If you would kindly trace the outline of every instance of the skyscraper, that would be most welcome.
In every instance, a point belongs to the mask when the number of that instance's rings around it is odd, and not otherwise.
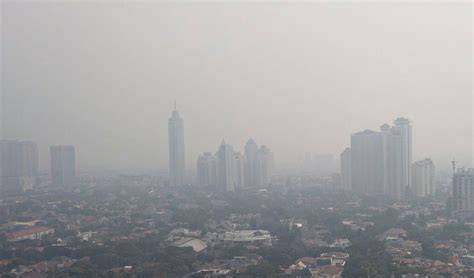
[[[391,127],[387,124],[382,125],[380,132],[368,130],[351,135],[351,179],[352,189],[361,192],[372,194],[384,194],[395,200],[400,200],[404,198],[411,188],[411,164],[412,150],[411,127],[409,119],[399,118],[394,121],[395,126]]]
[[[257,170],[258,164],[259,148],[255,141],[253,139],[249,139],[246,144],[245,147],[245,185],[249,187],[257,187],[258,183],[258,175]]]
[[[435,167],[431,159],[428,158],[423,160],[413,163],[412,168],[412,178],[411,183],[412,181],[413,192],[417,197],[421,197],[432,196],[436,193],[435,180]]]
[[[466,170],[462,169],[458,169],[456,173],[453,174],[453,212],[454,216],[461,218],[466,218],[474,215],[474,169],[470,169]]]
[[[268,185],[270,182],[271,177],[273,173],[274,161],[274,157],[273,153],[268,147],[264,146],[259,147],[253,139],[249,139],[245,146],[245,168],[244,172],[245,180],[245,186],[252,188],[262,188]]]
[[[340,158],[340,165],[341,179],[342,189],[346,190],[350,190],[352,189],[351,176],[351,148],[347,148],[341,153]]]
[[[227,144],[223,140],[216,154],[217,160],[217,181],[219,189],[223,191],[231,192],[235,192],[236,182],[235,158],[233,149],[231,145]]]
[[[274,162],[274,156],[272,151],[267,147],[263,145],[264,146],[261,146],[258,153],[257,174],[257,187],[259,188],[263,188],[269,185],[270,183],[273,172]]]
[[[386,194],[385,158],[384,139],[381,133],[370,130],[365,130],[351,136],[351,180],[353,190],[360,192],[374,194]]]
[[[401,169],[402,185],[405,190],[411,190],[411,180],[412,174],[411,176],[412,154],[412,130],[411,123],[408,119],[404,118],[397,118],[394,122],[394,127],[392,128],[394,132],[398,132],[398,134],[401,138],[400,150],[396,150],[401,154]]]
[[[245,189],[245,174],[244,176],[245,169],[244,171],[245,165],[245,160],[243,155],[239,152],[234,152],[234,159],[235,179],[235,185],[236,189],[241,190]]]
[[[38,172],[38,151],[37,146],[34,142],[11,140],[2,140],[0,143],[0,176],[1,191],[4,193],[18,193],[31,188],[35,185]]]
[[[54,185],[71,185],[75,182],[76,172],[75,150],[74,146],[50,146],[50,160],[51,180]]]
[[[209,152],[205,152],[205,153],[199,156],[197,162],[197,170],[198,182],[201,187],[207,188],[211,188],[215,189],[217,180],[216,179],[216,173],[217,169],[216,160],[216,156]]]
[[[169,144],[169,151],[170,173],[170,186],[180,186],[184,185],[185,181],[185,159],[184,138],[183,121],[175,107],[175,109],[170,117],[168,122]]]

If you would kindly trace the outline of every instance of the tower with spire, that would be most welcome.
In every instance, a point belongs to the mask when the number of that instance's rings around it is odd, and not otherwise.
[[[174,109],[171,116],[168,121],[169,148],[170,179],[170,186],[181,186],[185,184],[185,157],[184,134],[184,127],[183,120],[180,116],[176,108],[176,100],[174,103]]]

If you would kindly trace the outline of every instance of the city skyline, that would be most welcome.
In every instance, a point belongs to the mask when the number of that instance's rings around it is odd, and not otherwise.
[[[474,278],[474,187],[473,2],[467,1],[215,1],[134,1],[0,0],[0,277],[99,277],[284,278],[445,277]]]
[[[59,5],[44,3],[29,10],[29,3],[6,1],[3,7],[3,66],[2,109],[5,138],[30,140],[38,143],[41,169],[48,169],[48,145],[73,144],[78,148],[78,170],[110,169],[138,171],[168,169],[167,119],[172,101],[177,100],[182,115],[186,120],[186,154],[186,168],[192,169],[200,152],[215,148],[222,138],[234,145],[242,145],[251,137],[270,146],[278,156],[279,166],[295,166],[304,152],[338,154],[349,143],[347,134],[378,126],[382,120],[402,116],[413,120],[416,131],[413,135],[414,160],[431,157],[440,170],[449,168],[449,162],[454,158],[467,167],[472,164],[472,113],[471,26],[469,5],[446,4],[442,5],[389,3],[380,5],[342,3],[253,5],[236,3],[234,7],[219,4],[150,6],[130,3],[123,5],[81,3]]]

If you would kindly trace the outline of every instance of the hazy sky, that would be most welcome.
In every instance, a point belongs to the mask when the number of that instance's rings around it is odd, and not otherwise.
[[[221,4],[189,3],[185,4],[138,2],[121,3],[84,1],[75,3],[2,1],[2,80],[4,137],[32,140],[39,144],[42,167],[47,170],[50,144],[72,144],[76,145],[79,168],[88,169],[96,167],[118,169],[155,169],[168,167],[167,121],[175,99],[184,121],[187,166],[193,169],[199,152],[215,151],[223,138],[240,151],[249,136],[273,149],[278,162],[296,162],[304,152],[339,154],[349,143],[349,134],[368,128],[377,129],[384,122],[391,122],[400,115],[413,120],[413,159],[432,157],[438,165],[447,166],[452,157],[468,165],[472,152],[472,3],[420,3],[396,2],[380,4],[359,2],[294,4],[290,3],[270,4],[233,3]]]

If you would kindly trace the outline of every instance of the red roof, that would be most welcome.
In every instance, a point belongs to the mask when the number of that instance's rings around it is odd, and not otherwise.
[[[34,234],[48,231],[52,229],[52,228],[45,227],[39,226],[34,226],[36,227],[32,227],[24,229],[19,231],[8,233],[7,232],[6,237],[9,239],[13,239],[21,237],[28,236]]]

